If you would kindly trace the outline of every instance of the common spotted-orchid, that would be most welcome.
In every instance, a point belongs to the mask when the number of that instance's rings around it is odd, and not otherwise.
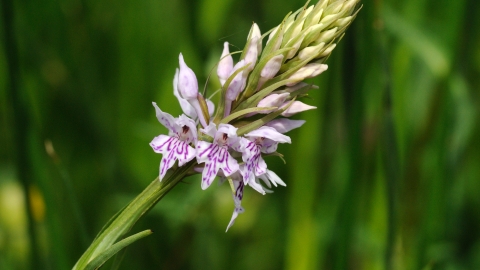
[[[154,181],[126,207],[113,218],[98,235],[76,264],[73,269],[97,269],[110,257],[123,247],[151,233],[149,230],[131,236],[117,242],[119,238],[127,233],[141,216],[147,212],[171,189],[189,175],[201,173],[201,187],[206,190],[218,175],[221,183],[228,179],[233,196],[234,210],[226,230],[232,226],[238,216],[244,209],[241,205],[246,185],[263,194],[270,193],[272,186],[286,185],[275,172],[268,170],[264,156],[282,156],[276,152],[278,143],[291,143],[290,137],[283,134],[304,124],[304,120],[292,120],[287,118],[297,113],[316,108],[299,101],[311,91],[319,88],[303,80],[316,77],[329,68],[325,63],[360,9],[356,7],[360,0],[320,0],[317,4],[307,7],[308,3],[302,8],[288,15],[277,27],[262,35],[258,26],[253,24],[248,35],[246,44],[235,64],[227,42],[224,43],[223,51],[218,63],[217,72],[220,88],[216,97],[219,102],[215,105],[199,92],[197,77],[192,69],[187,65],[183,55],[179,54],[179,67],[174,75],[173,91],[184,113],[177,118],[163,111],[154,103],[157,119],[169,130],[168,134],[155,137],[150,144],[154,151],[163,155],[160,164],[159,181]]]
[[[235,64],[227,41],[223,43],[223,49],[216,71],[220,84],[220,101],[216,106],[216,114],[212,102],[201,95],[198,90],[198,81],[194,72],[186,63],[182,54],[179,55],[179,66],[174,77],[174,94],[179,102],[184,114],[176,119],[161,110],[154,104],[160,122],[170,130],[170,136],[160,135],[153,140],[151,145],[155,152],[163,154],[160,169],[160,181],[165,175],[167,170],[171,169],[177,160],[180,168],[193,159],[196,163],[190,173],[202,173],[201,188],[206,190],[218,175],[221,183],[228,178],[232,189],[235,209],[227,230],[244,210],[241,203],[245,186],[250,186],[261,194],[269,193],[272,186],[285,185],[278,175],[267,169],[264,155],[280,155],[276,152],[278,143],[291,143],[291,138],[283,134],[304,124],[305,120],[293,120],[288,118],[297,113],[317,108],[298,101],[310,91],[319,87],[304,82],[305,79],[316,77],[329,68],[324,63],[356,13],[355,5],[359,0],[346,0],[343,4],[321,1],[316,5],[304,8],[290,15],[279,25],[270,32],[264,48],[262,41],[263,37],[257,24],[253,24],[248,35],[246,44],[238,60]]]

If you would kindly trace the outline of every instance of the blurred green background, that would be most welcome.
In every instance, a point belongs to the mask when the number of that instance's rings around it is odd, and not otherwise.
[[[264,197],[248,187],[243,204],[246,210],[228,233],[224,232],[234,208],[228,185],[214,185],[202,192],[199,177],[190,177],[180,184],[134,227],[133,232],[150,228],[156,232],[128,248],[120,269],[480,269],[480,127],[479,123],[480,83],[480,8],[477,0],[365,0],[363,9],[328,62],[329,70],[313,81],[321,87],[305,101],[319,108],[295,117],[308,120],[303,127],[290,133],[293,143],[279,148],[287,161],[286,166],[277,158],[267,158],[267,163],[288,185]],[[154,136],[167,131],[156,120],[151,102],[156,101],[162,109],[176,116],[182,111],[172,93],[172,82],[180,51],[197,75],[201,89],[227,40],[241,50],[253,20],[264,32],[280,23],[286,14],[303,6],[304,0],[202,0],[194,1],[68,0],[16,1],[2,0],[0,62],[0,269],[70,269],[105,222],[156,177],[161,156],[154,153],[148,144]],[[208,85],[210,93],[219,86],[214,76]]]

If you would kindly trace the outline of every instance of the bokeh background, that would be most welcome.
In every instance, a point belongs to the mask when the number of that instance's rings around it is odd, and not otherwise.
[[[234,208],[229,187],[213,185],[206,191],[201,191],[199,177],[190,177],[173,189],[131,232],[152,228],[156,232],[127,249],[120,269],[480,269],[480,127],[479,123],[480,81],[480,8],[477,0],[363,0],[363,8],[328,62],[330,69],[312,82],[321,86],[305,101],[319,108],[295,117],[308,120],[303,127],[290,133],[293,143],[279,148],[288,163],[272,157],[266,162],[288,185],[276,188],[274,194],[263,196],[251,189],[247,189],[243,204],[246,210],[228,233],[224,232]],[[181,110],[172,94],[172,82],[180,51],[196,73],[202,88],[226,41],[241,50],[253,20],[264,32],[280,23],[286,14],[303,6],[304,0],[177,0],[118,0],[2,1],[0,62],[0,269],[70,269],[107,220],[132,199],[157,176],[160,157],[147,145],[153,137],[166,131],[156,120],[151,102],[156,101],[163,110],[179,116]],[[214,75],[206,87],[211,94],[220,85]]]

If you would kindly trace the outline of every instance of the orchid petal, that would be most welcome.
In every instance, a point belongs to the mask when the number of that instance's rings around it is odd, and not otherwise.
[[[157,118],[160,123],[168,129],[173,132],[176,133],[179,131],[179,127],[175,125],[175,120],[173,116],[165,112],[161,111],[161,110],[154,101],[152,103],[155,108]]]
[[[150,145],[156,153],[160,153],[163,155],[162,159],[160,163],[160,172],[159,177],[161,181],[165,175],[168,169],[170,169],[174,164],[177,159],[179,162],[179,166],[182,166],[186,163],[192,160],[195,156],[195,150],[186,141],[182,141],[177,138],[164,135],[161,135],[154,138],[150,144]]]
[[[208,109],[208,111],[210,118],[213,114],[215,109],[215,105],[214,104],[211,100],[207,99],[206,100],[207,105]]]
[[[264,139],[261,150],[261,152],[269,154],[270,153],[272,153],[276,151],[278,146],[278,142],[277,142],[273,140],[268,139]]]
[[[263,195],[267,194],[266,193],[263,187],[256,181],[251,181],[247,183],[249,184],[248,185],[258,192]]]
[[[244,183],[241,181],[233,181],[234,188],[235,192],[233,195],[234,202],[235,206],[234,211],[232,215],[232,217],[227,227],[226,232],[233,225],[238,215],[239,214],[244,212],[244,210],[242,206],[241,207],[241,202],[243,198]]]
[[[274,172],[270,170],[267,170],[266,175],[271,182],[274,183],[276,183],[283,186],[287,186],[286,185],[280,177]],[[277,186],[275,184],[273,185]]]
[[[258,161],[255,167],[255,175],[261,175],[266,173],[267,171],[267,165],[262,157],[260,156],[258,159]]]
[[[258,107],[279,107],[284,104],[287,98],[288,98],[290,94],[288,93],[284,93],[280,94],[271,94],[266,97],[259,102],[257,106]],[[268,113],[272,111],[264,110],[266,111],[262,111],[259,113]]]
[[[179,134],[178,133],[179,137],[184,137],[185,139],[188,143],[193,142],[196,144],[197,140],[197,131],[195,122],[191,119],[184,115],[180,115],[178,119],[176,121],[177,126],[182,127],[182,132],[183,134]],[[188,130],[186,134],[184,132],[183,126],[184,128],[184,126],[188,127]]]
[[[228,138],[226,143],[227,143],[228,146],[235,144],[239,140],[237,136],[237,130],[239,129],[229,124],[220,124],[218,128],[218,130],[215,136],[215,140],[219,140],[223,138],[224,134],[226,134]],[[222,138],[219,137],[221,136]]]
[[[294,101],[292,105],[285,110],[281,115],[285,117],[289,117],[300,112],[306,111],[307,110],[316,109],[317,107],[306,104],[299,101]],[[285,103],[282,107],[288,106],[287,105],[288,103]]]
[[[307,121],[303,120],[293,120],[286,118],[278,118],[280,119],[275,119],[267,123],[265,126],[267,126],[275,128],[278,132],[283,134],[300,127]]]
[[[229,51],[229,46],[228,42],[224,42],[224,48],[221,57],[221,59],[218,65],[217,70],[217,74],[219,78],[221,85],[223,86],[226,80],[227,80],[231,73],[233,68],[233,59]]]
[[[255,178],[255,173],[258,162],[261,157],[260,148],[261,147],[254,142],[247,140],[241,141],[246,144],[243,146],[242,159],[245,163],[245,165],[243,168],[242,174],[244,178],[244,183],[254,182]]]
[[[236,160],[232,158],[228,151],[228,146],[220,146],[215,143],[210,143],[202,141],[197,142],[197,163],[205,163],[205,167],[202,176],[202,189],[205,189],[209,187],[213,181],[219,170],[221,168],[225,176],[229,176],[238,170],[238,164]]]
[[[217,129],[215,124],[213,122],[211,123],[206,127],[204,129],[200,129],[200,131],[212,137],[213,138],[214,138],[216,133],[217,133]]]
[[[246,84],[246,76],[244,76],[244,70],[238,73],[231,81],[226,92],[226,99],[231,101],[235,100],[240,92],[242,91]],[[234,73],[245,65],[245,60],[240,60],[234,67],[232,71],[232,75]]]
[[[244,135],[244,136],[249,137],[260,137],[267,138],[280,143],[291,143],[291,139],[287,136],[280,133],[275,129],[271,127],[263,126],[256,130],[250,132]]]
[[[188,100],[197,99],[198,91],[198,84],[196,76],[192,69],[187,66],[185,62],[182,54],[180,52],[179,59],[180,69],[179,73],[178,82],[178,91],[182,97]]]

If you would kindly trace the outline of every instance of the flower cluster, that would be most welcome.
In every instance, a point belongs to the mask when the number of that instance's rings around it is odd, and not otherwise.
[[[239,61],[235,63],[229,49],[229,43],[225,42],[223,52],[218,63],[217,73],[221,86],[220,97],[217,106],[199,93],[197,79],[193,70],[189,68],[180,53],[179,64],[173,83],[174,93],[184,113],[176,118],[163,111],[153,102],[158,121],[169,130],[169,134],[156,136],[150,144],[154,151],[163,155],[160,165],[160,181],[164,178],[168,170],[173,168],[177,160],[180,167],[190,162],[196,162],[195,172],[202,174],[201,187],[206,190],[218,175],[220,182],[227,180],[231,183],[235,208],[227,230],[233,224],[238,214],[244,212],[241,203],[245,186],[249,186],[263,195],[270,191],[271,186],[286,185],[273,171],[267,169],[267,165],[264,159],[265,155],[279,155],[276,151],[279,143],[291,143],[291,138],[283,134],[303,125],[305,121],[288,119],[294,114],[316,108],[297,100],[307,95],[309,90],[319,88],[302,81],[316,76],[328,69],[325,62],[358,11],[355,7],[359,0],[330,1],[322,0],[315,5],[307,6],[288,16],[281,24],[263,36],[255,22],[250,31]],[[262,41],[268,34],[268,39],[264,47]]]

